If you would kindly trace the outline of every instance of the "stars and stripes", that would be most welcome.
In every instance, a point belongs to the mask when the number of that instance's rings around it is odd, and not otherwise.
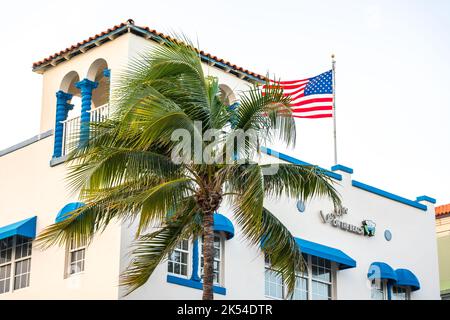
[[[300,118],[314,119],[323,118],[329,118],[333,117],[333,74],[331,70],[314,77],[302,80],[286,81],[275,82],[269,87],[281,87],[285,95],[291,97],[291,104],[293,117]]]

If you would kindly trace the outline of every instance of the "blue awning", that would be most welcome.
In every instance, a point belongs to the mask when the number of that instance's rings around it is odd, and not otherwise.
[[[232,223],[228,218],[221,214],[217,213],[213,215],[214,219],[214,231],[218,232],[223,231],[226,235],[228,240],[232,239],[234,236],[234,227]]]
[[[31,218],[14,223],[0,228],[0,240],[2,240],[17,235],[32,239],[34,239],[36,235],[36,226],[37,216]]]
[[[69,218],[71,215],[70,213],[84,206],[86,204],[79,202],[73,202],[75,203],[70,203],[65,206],[59,211],[55,220],[55,223],[58,223],[63,221]]]
[[[340,250],[313,242],[298,238],[295,239],[302,253],[308,254],[314,256],[316,256],[328,260],[336,262],[338,265],[339,269],[345,269],[352,268],[356,267],[356,261]]]
[[[375,279],[384,279],[393,281],[397,282],[397,276],[395,272],[391,266],[386,263],[382,262],[373,262],[369,268],[368,274],[368,278],[372,280]]]
[[[397,280],[396,285],[401,286],[406,286],[411,287],[411,291],[416,291],[420,289],[420,285],[419,281],[415,275],[414,274],[414,273],[407,269],[398,269],[394,271],[396,272]]]

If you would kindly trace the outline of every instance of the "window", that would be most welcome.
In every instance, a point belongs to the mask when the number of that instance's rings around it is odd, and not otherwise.
[[[410,288],[406,287],[394,286],[392,288],[392,300],[410,300]]]
[[[320,258],[314,256],[304,255],[306,267],[302,273],[298,273],[296,279],[296,285],[291,299],[296,300],[331,300],[332,298],[335,269],[332,263],[328,260]],[[280,273],[275,270],[271,267],[269,259],[266,256],[265,285],[265,295],[270,298],[277,299],[285,299],[287,295],[286,287]]]
[[[178,243],[173,252],[168,255],[168,259],[167,270],[169,275],[167,279],[174,278],[185,278],[192,282],[200,282],[203,278],[204,268],[203,245],[203,239],[200,237],[196,243],[191,239],[186,239]],[[224,269],[223,265],[224,261],[224,247],[225,235],[218,232],[214,234],[213,271],[213,278],[214,290],[220,290],[216,288],[222,287],[224,280]]]
[[[85,269],[85,261],[86,245],[86,241],[82,241],[78,244],[73,238],[70,244],[68,256],[69,256],[68,270],[68,274],[71,275],[83,272]]]
[[[221,276],[222,248],[222,238],[220,234],[215,234],[214,239],[214,259],[213,266],[214,280],[214,284],[220,284],[221,282]],[[202,279],[203,277],[203,264],[204,266],[203,257],[203,239],[202,237],[200,248],[200,273]]]
[[[265,262],[266,267],[265,272],[265,296],[276,299],[284,299],[284,291],[285,291],[283,278],[280,273],[271,268],[270,259],[266,255]]]
[[[384,280],[377,279],[373,279],[371,285],[371,299],[374,300],[386,300],[386,284]]]
[[[310,257],[312,268],[312,300],[331,300],[332,296],[332,276],[331,261],[327,260],[313,256]]]
[[[15,236],[0,240],[0,294],[8,292],[12,290],[18,290],[29,286],[30,280],[31,257],[32,247],[31,239],[26,238],[19,236]]]
[[[188,276],[189,248],[189,240],[186,239],[181,241],[176,247],[173,252],[169,255],[168,262],[168,272],[173,274],[182,276],[186,277]]]

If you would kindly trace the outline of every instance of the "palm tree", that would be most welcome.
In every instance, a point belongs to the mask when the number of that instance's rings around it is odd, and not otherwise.
[[[91,139],[71,153],[68,179],[70,188],[77,193],[85,205],[68,215],[66,220],[48,227],[38,236],[38,245],[42,248],[74,242],[92,241],[94,235],[104,230],[111,221],[138,220],[138,228],[129,266],[121,275],[120,283],[130,292],[145,284],[157,266],[166,259],[182,239],[203,237],[204,274],[203,279],[203,299],[213,299],[213,214],[217,212],[224,201],[228,204],[242,233],[252,245],[259,246],[270,258],[271,264],[283,275],[290,293],[295,289],[295,273],[303,269],[302,256],[290,231],[264,205],[264,198],[284,195],[305,200],[317,196],[329,197],[336,207],[340,204],[339,197],[330,180],[318,167],[280,164],[275,172],[265,174],[271,166],[259,164],[251,160],[259,155],[260,144],[276,140],[291,146],[295,144],[295,122],[290,115],[289,100],[278,87],[270,87],[263,92],[256,86],[241,94],[239,106],[233,109],[224,104],[217,78],[205,76],[198,52],[186,38],[159,46],[135,59],[121,75],[112,102],[116,110],[110,120],[91,125]],[[194,141],[179,142],[178,132],[186,133]],[[209,133],[211,140],[203,139]]]

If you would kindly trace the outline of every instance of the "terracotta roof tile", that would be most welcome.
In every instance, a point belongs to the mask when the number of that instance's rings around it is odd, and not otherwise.
[[[442,205],[435,208],[436,216],[437,217],[445,216],[450,214],[450,204],[445,204],[447,205]]]
[[[83,41],[77,43],[40,61],[33,63],[33,70],[38,69],[52,63],[56,59],[69,55],[75,52],[83,46],[102,37],[111,33],[127,26],[133,28],[144,30],[160,37],[169,41],[182,42],[170,36],[164,34],[148,27],[141,27],[135,26],[133,21],[131,19],[126,22],[119,24]],[[235,70],[246,74],[258,79],[263,80],[266,78],[259,74],[255,73],[231,63],[223,59],[205,52],[196,48],[193,48],[198,52],[205,58],[213,60],[218,63],[223,64]]]

